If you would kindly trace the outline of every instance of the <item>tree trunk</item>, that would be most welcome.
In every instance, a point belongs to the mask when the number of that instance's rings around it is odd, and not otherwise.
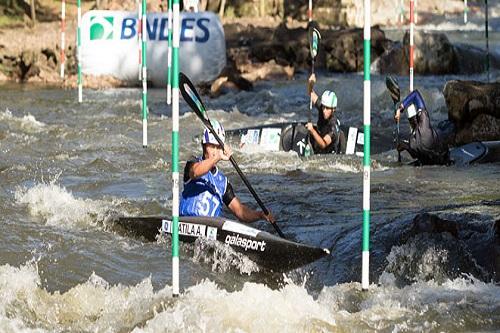
[[[32,25],[35,26],[36,24],[36,14],[35,1],[37,0],[31,0],[31,4],[30,2],[31,8],[31,15]]]
[[[100,0],[96,0],[96,8],[99,9],[100,9],[101,3],[101,1]]]
[[[198,9],[201,13],[201,11],[205,11],[207,8],[208,4],[208,0],[200,0],[199,3]]]
[[[219,11],[219,15],[222,20],[224,16],[225,8],[226,0],[221,0],[220,8]]]
[[[265,0],[260,0],[260,16],[263,17],[264,17],[265,13]]]

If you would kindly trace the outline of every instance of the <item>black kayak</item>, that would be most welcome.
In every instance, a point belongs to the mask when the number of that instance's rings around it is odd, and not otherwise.
[[[179,224],[179,239],[184,242],[193,242],[198,238],[204,238],[227,244],[235,250],[244,254],[260,266],[274,271],[281,272],[292,270],[310,263],[330,254],[328,249],[314,247],[281,238],[242,223],[219,217],[181,217]],[[143,237],[148,240],[155,241],[158,233],[172,234],[172,223],[170,218],[159,216],[147,216],[145,217],[122,217],[118,219],[117,224],[130,234]]]
[[[309,133],[304,123],[298,122],[291,122],[287,123],[279,123],[226,130],[226,137],[228,143],[241,149],[250,148],[254,149],[257,148],[261,151],[294,151],[300,156],[308,156],[314,154],[309,141]],[[341,125],[342,130],[346,136],[346,145],[341,152],[342,154],[363,156],[363,151],[364,137],[362,131],[354,127],[345,127]]]

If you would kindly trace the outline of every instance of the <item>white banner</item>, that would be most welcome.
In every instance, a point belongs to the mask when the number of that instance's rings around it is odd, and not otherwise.
[[[121,80],[128,81],[138,81],[139,67],[139,50],[137,32],[137,13],[133,12],[95,10],[85,13],[82,19],[82,70],[84,74],[103,75],[111,75]],[[181,14],[181,26],[179,60],[180,69],[194,82],[212,81],[220,74],[226,63],[226,55],[224,31],[218,16],[211,12],[202,12],[198,13],[185,12]],[[147,76],[154,86],[165,87],[167,79],[168,21],[168,13],[148,13],[147,18]]]

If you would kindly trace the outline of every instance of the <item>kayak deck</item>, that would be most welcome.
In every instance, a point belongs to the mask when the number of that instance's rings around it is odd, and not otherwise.
[[[279,272],[291,270],[303,266],[319,259],[329,254],[330,250],[311,246],[278,237],[269,233],[249,226],[245,224],[223,218],[207,217],[181,217],[179,223],[179,239],[184,242],[195,242],[199,237],[227,244],[236,251],[244,254],[261,267]],[[167,234],[172,234],[172,223],[170,218],[159,216],[146,216],[142,217],[120,217],[116,224],[128,234],[143,237],[149,241],[155,241],[160,232]]]

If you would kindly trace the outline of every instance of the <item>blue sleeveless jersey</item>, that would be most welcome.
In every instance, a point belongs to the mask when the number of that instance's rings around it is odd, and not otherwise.
[[[181,198],[180,205],[180,216],[208,216],[213,217],[220,216],[222,212],[223,199],[227,186],[227,179],[221,171],[216,167],[215,173],[210,172],[196,179],[191,179],[184,183],[184,187]],[[198,157],[195,162],[201,161],[202,159]]]

